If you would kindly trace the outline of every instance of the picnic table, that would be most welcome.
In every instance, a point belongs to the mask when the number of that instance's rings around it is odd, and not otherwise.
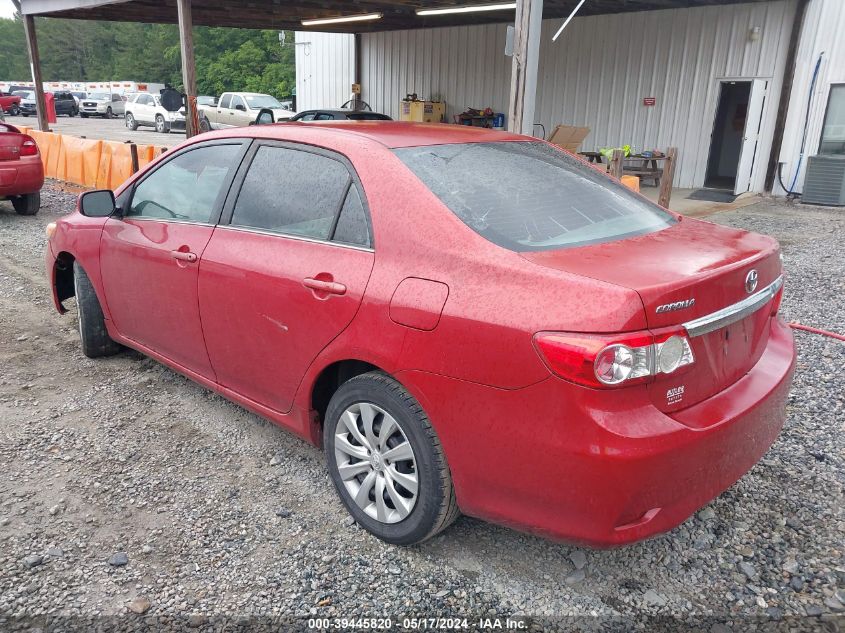
[[[660,186],[664,171],[662,164],[666,161],[668,157],[664,155],[660,156],[637,154],[632,154],[623,159],[623,174],[639,176],[641,180],[653,180],[655,187]]]

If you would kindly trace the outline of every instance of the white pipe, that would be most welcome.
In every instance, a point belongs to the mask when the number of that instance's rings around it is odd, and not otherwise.
[[[575,8],[551,40],[556,41],[561,34],[570,22],[581,8],[586,1],[587,0],[580,0],[579,4]]]

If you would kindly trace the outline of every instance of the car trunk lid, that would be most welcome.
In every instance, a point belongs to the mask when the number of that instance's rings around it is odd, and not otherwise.
[[[670,412],[690,406],[720,392],[746,374],[760,358],[768,340],[773,285],[777,285],[781,272],[778,244],[772,238],[736,229],[685,218],[675,225],[662,231],[623,240],[571,249],[522,253],[523,257],[538,264],[597,279],[635,290],[641,296],[649,328],[658,335],[687,324],[699,324],[690,328],[689,335],[695,363],[670,374],[659,374],[649,387],[654,405],[663,411]],[[726,317],[712,324],[708,318],[718,314]],[[719,312],[737,306],[736,312]]]
[[[0,122],[0,161],[19,160],[22,144],[26,137],[18,132],[17,129]]]

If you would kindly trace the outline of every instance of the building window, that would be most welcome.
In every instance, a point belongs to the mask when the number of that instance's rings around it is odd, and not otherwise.
[[[819,154],[845,154],[845,84],[831,85],[830,95],[819,149]]]

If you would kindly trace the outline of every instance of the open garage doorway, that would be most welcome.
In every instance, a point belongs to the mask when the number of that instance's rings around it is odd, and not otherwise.
[[[745,81],[720,81],[720,95],[712,135],[704,187],[729,191],[738,194],[751,190],[751,174],[756,156],[768,81],[756,79]]]

